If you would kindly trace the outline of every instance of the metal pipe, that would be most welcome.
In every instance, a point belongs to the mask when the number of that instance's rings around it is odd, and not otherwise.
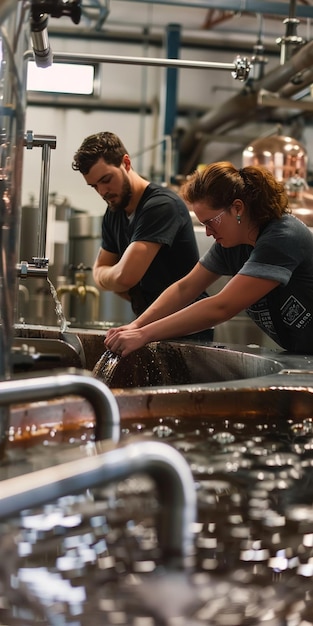
[[[42,162],[40,186],[39,207],[39,225],[38,234],[39,238],[38,245],[38,258],[44,258],[46,254],[46,245],[47,223],[47,218],[49,199],[49,186],[50,164],[51,150],[49,145],[45,143],[42,149]]]
[[[48,67],[52,64],[53,56],[52,51],[50,47],[47,28],[48,24],[48,15],[38,13],[40,14],[33,14],[31,21],[31,38],[33,47],[34,57],[36,63],[38,67],[44,68]]]
[[[24,145],[27,149],[31,149],[34,147],[42,147],[42,159],[40,184],[39,207],[38,241],[38,246],[37,253],[38,259],[45,259],[46,245],[47,221],[49,198],[49,183],[50,169],[51,149],[56,149],[56,137],[48,135],[33,135],[32,131],[27,131],[24,137]]]
[[[96,422],[95,431],[95,436],[96,440],[111,439],[115,442],[119,441],[120,427],[120,414],[116,399],[113,394],[106,385],[99,380],[94,378],[89,372],[81,370],[70,369],[68,373],[57,373],[51,376],[43,375],[36,378],[25,378],[0,381],[0,406],[6,406],[19,403],[47,400],[68,395],[76,395],[81,396],[88,400],[94,409]]]
[[[197,9],[209,9],[213,8],[222,11],[230,11],[237,12],[240,14],[245,12],[250,13],[259,13],[267,15],[281,15],[285,16],[288,12],[289,8],[289,4],[281,2],[275,2],[272,0],[217,0],[136,0],[139,2],[147,4],[161,5]],[[297,6],[297,13],[299,17],[313,17],[313,5]],[[134,0],[126,0],[132,2]]]
[[[80,63],[84,62],[89,63],[105,63],[139,65],[144,65],[164,67],[171,67],[205,69],[228,70],[236,73],[238,70],[238,59],[231,63],[213,62],[186,60],[162,58],[123,56],[80,53],[54,52],[54,62],[65,62]],[[25,60],[31,59],[33,55],[32,51],[28,50],[24,55]]]
[[[196,520],[196,496],[193,478],[189,466],[181,454],[171,446],[162,442],[140,441],[86,458],[82,458],[6,480],[1,481],[0,502],[0,519],[6,519],[21,512],[23,509],[41,506],[58,498],[122,480],[134,474],[147,474],[156,484],[160,501],[160,512],[157,523],[158,536],[164,562],[173,566],[184,565],[186,560],[191,554],[193,547],[193,525]]]

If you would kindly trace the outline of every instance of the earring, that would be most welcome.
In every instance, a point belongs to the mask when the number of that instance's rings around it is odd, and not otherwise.
[[[241,217],[239,213],[238,215],[237,213],[236,218],[238,225],[242,224],[241,223]]]

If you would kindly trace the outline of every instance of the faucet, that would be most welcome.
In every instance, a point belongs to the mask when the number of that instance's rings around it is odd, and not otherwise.
[[[32,264],[27,261],[22,261],[16,264],[17,275],[19,278],[36,277],[36,278],[47,277],[48,273],[48,259],[46,258],[32,257]]]
[[[93,311],[92,316],[93,320],[97,320],[99,316],[99,291],[96,287],[92,286],[86,284],[87,276],[86,272],[92,269],[89,267],[85,267],[82,263],[77,266],[70,266],[70,269],[75,269],[74,280],[74,284],[64,284],[60,285],[57,289],[57,295],[61,302],[62,296],[66,293],[77,296],[84,304],[89,293],[93,298]]]
[[[28,130],[24,136],[24,145],[28,150],[34,147],[42,147],[42,163],[40,187],[39,209],[38,246],[38,257],[32,257],[32,264],[27,261],[22,261],[16,264],[17,277],[24,278],[29,276],[36,277],[47,277],[48,273],[48,267],[49,259],[45,257],[47,221],[47,216],[49,193],[49,185],[50,163],[51,150],[56,148],[56,137],[48,135],[34,135],[32,131]]]

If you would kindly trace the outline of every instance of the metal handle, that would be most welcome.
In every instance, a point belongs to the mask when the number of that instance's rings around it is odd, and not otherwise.
[[[111,439],[115,442],[119,441],[120,427],[120,415],[117,402],[113,394],[107,386],[99,380],[95,379],[89,372],[82,370],[76,370],[72,368],[68,373],[57,373],[51,376],[43,375],[35,378],[15,379],[4,381],[0,381],[0,405],[6,405],[52,399],[56,397],[63,397],[70,394],[81,396],[88,400],[94,409],[96,422],[95,433],[96,440]]]
[[[193,527],[196,517],[196,494],[191,470],[182,455],[168,444],[150,441],[139,441],[86,458],[82,458],[24,475],[1,481],[0,500],[0,520],[17,514],[24,509],[43,505],[64,496],[82,492],[81,491],[125,479],[131,475],[145,473],[153,479],[157,488],[160,501],[160,513],[157,523],[158,536],[163,559],[166,564],[175,567],[185,565],[193,550]]]

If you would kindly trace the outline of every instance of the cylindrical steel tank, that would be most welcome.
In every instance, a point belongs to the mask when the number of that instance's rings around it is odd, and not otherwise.
[[[60,276],[67,275],[69,263],[69,226],[72,210],[66,198],[51,194],[48,208],[46,242],[46,256],[49,260],[48,273],[49,278],[56,289]],[[17,318],[29,323],[56,325],[57,319],[49,284],[46,278],[38,278],[30,277],[22,280],[19,285],[25,288],[19,291]],[[21,214],[20,251],[19,260],[31,262],[33,257],[38,256],[39,234],[39,206],[33,203],[22,207]]]
[[[28,19],[28,8],[23,4],[12,0],[0,3],[0,55],[1,59],[0,68],[0,203],[0,243],[1,251],[0,274],[0,379],[6,379],[10,377],[12,368],[11,353],[13,338],[17,276],[16,268],[20,218],[20,205],[25,116],[26,101],[25,78],[26,67],[23,61],[23,57],[28,41],[29,32]],[[8,420],[8,407],[0,405],[0,448],[5,440]]]
[[[130,303],[115,294],[111,292],[100,291],[99,296],[99,319],[93,319],[93,297],[92,293],[88,294],[84,302],[74,296],[69,294],[65,294],[66,297],[71,299],[70,308],[70,319],[73,326],[92,327],[105,327],[109,325],[117,325],[127,323],[134,319],[134,315],[131,308]],[[70,259],[70,264],[74,269],[80,267],[84,269],[86,276],[86,284],[89,286],[95,286],[93,281],[91,268],[98,253],[101,243],[101,234],[102,216],[85,214],[73,214],[70,219],[70,226],[69,235],[70,247],[69,251]],[[67,279],[72,283],[73,277]],[[69,306],[67,301],[64,305]]]

